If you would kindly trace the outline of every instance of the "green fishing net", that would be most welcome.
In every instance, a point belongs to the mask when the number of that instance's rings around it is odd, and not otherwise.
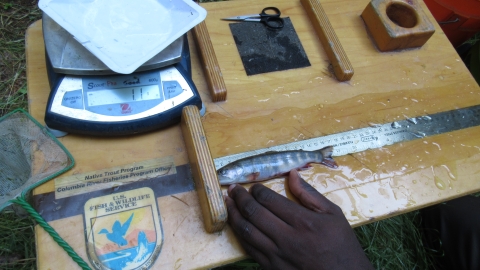
[[[65,148],[28,114],[20,109],[0,118],[0,211],[12,203],[12,199],[27,195],[32,189],[64,172],[72,167],[74,162],[72,157]]]
[[[73,167],[74,161],[71,155],[64,146],[41,125],[25,111],[18,109],[0,118],[0,211],[13,204],[20,205],[27,213],[31,215],[38,224],[49,233],[52,237],[70,256],[78,265],[84,269],[91,269],[75,252],[35,210],[27,201],[27,198],[34,188],[59,175]]]

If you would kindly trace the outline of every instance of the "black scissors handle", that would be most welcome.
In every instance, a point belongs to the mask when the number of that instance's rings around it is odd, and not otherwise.
[[[263,11],[259,14],[260,16],[260,21],[264,23],[270,28],[275,29],[279,29],[283,28],[284,24],[284,22],[283,18],[280,18],[281,13],[279,9],[275,7],[267,7],[262,10]],[[271,10],[272,11],[274,12],[272,14]]]

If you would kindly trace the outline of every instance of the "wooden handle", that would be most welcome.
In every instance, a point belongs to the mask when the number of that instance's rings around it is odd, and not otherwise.
[[[200,59],[212,99],[213,102],[222,101],[226,101],[227,92],[225,84],[223,78],[210,38],[206,25],[204,21],[195,26],[192,31],[199,55],[200,55]]]
[[[210,153],[200,116],[198,108],[192,105],[184,107],[182,114],[181,126],[187,150],[193,176],[202,211],[205,227],[207,232],[211,233],[222,230],[226,223],[227,219],[227,211],[218,179],[214,163]]]
[[[353,68],[334,31],[319,1],[320,0],[300,0],[308,15],[322,44],[333,67],[336,78],[340,81],[345,81],[350,80],[354,73]]]

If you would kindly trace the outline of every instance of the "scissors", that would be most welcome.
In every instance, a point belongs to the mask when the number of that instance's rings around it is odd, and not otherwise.
[[[265,7],[260,14],[255,14],[236,16],[227,18],[223,18],[222,20],[235,21],[261,22],[262,22],[268,27],[272,29],[279,29],[283,28],[284,24],[283,18],[280,18],[281,12],[277,7]]]

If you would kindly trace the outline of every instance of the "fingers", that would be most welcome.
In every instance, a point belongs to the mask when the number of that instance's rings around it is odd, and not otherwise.
[[[298,205],[287,198],[264,186],[260,184],[255,184],[250,188],[250,192],[257,202],[285,223],[294,227],[295,217],[300,216],[305,211],[304,207]]]
[[[280,256],[281,252],[279,252],[279,246],[274,243],[274,241],[265,235],[252,224],[242,216],[236,202],[231,197],[225,197],[225,201],[227,206],[228,216],[229,214],[228,221],[242,247],[244,248],[245,252],[251,256],[255,261],[261,265],[263,269],[279,269],[278,266],[281,265],[282,269],[297,269],[291,263],[291,262]],[[284,237],[287,235],[293,235],[289,232],[278,233],[277,237]],[[242,190],[251,197],[242,186],[238,188]],[[274,225],[271,229],[272,230],[276,229]]]
[[[228,221],[234,232],[238,236],[237,238],[241,245],[244,249],[246,253],[250,255],[254,260],[261,264],[265,264],[268,263],[268,258],[259,250],[266,250],[267,247],[272,245],[271,241],[265,237],[260,234],[258,230],[254,232],[256,228],[246,220],[243,217],[240,213],[234,201],[230,197],[225,197],[225,201],[227,206],[228,215],[229,215]]]
[[[299,174],[296,170],[291,170],[289,176],[288,184],[290,189],[294,196],[298,198],[302,205],[309,209],[314,211],[323,213],[327,212],[332,213],[336,212],[339,210],[338,206],[333,203],[321,194],[314,188],[301,178]]]
[[[275,240],[280,234],[285,233],[289,226],[268,209],[264,207],[249,193],[241,186],[237,185],[233,185],[229,187],[229,197],[233,199],[239,212],[243,218],[251,224],[262,233],[271,239]],[[274,195],[282,198],[284,197],[275,193]]]

